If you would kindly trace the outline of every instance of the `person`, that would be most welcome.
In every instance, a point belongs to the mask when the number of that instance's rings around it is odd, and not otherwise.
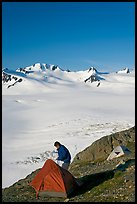
[[[69,151],[65,146],[60,143],[61,142],[56,141],[54,144],[54,145],[56,148],[58,152],[58,156],[56,160],[58,161],[62,161],[63,163],[62,164],[62,168],[66,169],[67,170],[68,170],[70,163],[71,159],[71,155]]]

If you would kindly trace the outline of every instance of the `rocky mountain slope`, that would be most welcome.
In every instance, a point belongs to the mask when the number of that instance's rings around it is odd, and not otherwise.
[[[35,192],[33,188],[28,185],[28,184],[34,177],[40,169],[33,172],[25,178],[18,181],[11,186],[7,188],[2,189],[2,201],[5,202],[63,202],[108,202],[135,202],[135,127],[103,137],[93,143],[83,151],[77,154],[72,163],[69,170],[83,185],[80,187],[67,199],[61,198],[39,197],[37,201]],[[131,152],[129,155],[125,155],[121,157],[108,161],[106,159],[114,147],[121,144],[127,146]]]

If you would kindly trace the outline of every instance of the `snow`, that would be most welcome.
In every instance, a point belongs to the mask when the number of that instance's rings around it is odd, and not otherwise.
[[[120,70],[117,72],[118,74],[121,73],[129,73],[129,69],[127,68],[123,68],[125,69]]]
[[[7,85],[14,83],[10,81],[2,84],[2,168],[2,188],[7,187],[30,174],[30,173],[38,168],[42,167],[46,159],[50,158],[54,159],[53,152],[55,149],[53,145],[55,141],[58,141],[65,145],[69,149],[73,159],[77,153],[81,151],[98,139],[106,135],[132,127],[135,123],[135,72],[125,73],[116,73],[102,74],[98,72],[104,80],[99,81],[101,86],[97,87],[97,82],[89,83],[85,83],[84,80],[93,74],[94,70],[88,71],[71,72],[63,71],[58,68],[53,71],[44,64],[45,70],[40,68],[40,62],[34,65],[36,66],[31,66],[25,70],[31,67],[33,72],[28,74],[12,73],[20,78],[21,77],[23,81],[14,85],[7,89]]]

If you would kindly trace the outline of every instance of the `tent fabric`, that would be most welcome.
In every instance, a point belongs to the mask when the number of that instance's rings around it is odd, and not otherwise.
[[[41,169],[34,178],[31,182],[30,185],[31,186],[35,189],[37,197],[39,193],[39,195],[46,195],[60,197],[67,197],[72,191],[76,189],[77,185],[76,180],[70,172],[64,169],[54,162],[53,160],[49,159],[45,161],[45,163]]]
[[[130,153],[130,150],[125,146],[121,146],[123,145],[119,146],[118,146],[114,148],[114,149],[110,154],[107,159],[107,160],[111,160],[111,159],[119,157],[124,155]]]

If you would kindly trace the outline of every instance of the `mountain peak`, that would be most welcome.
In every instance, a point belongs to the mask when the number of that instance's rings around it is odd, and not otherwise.
[[[116,72],[117,73],[130,73],[129,68],[125,67],[127,68],[123,68],[123,69]]]
[[[88,72],[93,71],[91,72],[97,73],[97,69],[93,68],[95,67],[90,67],[88,71]]]

